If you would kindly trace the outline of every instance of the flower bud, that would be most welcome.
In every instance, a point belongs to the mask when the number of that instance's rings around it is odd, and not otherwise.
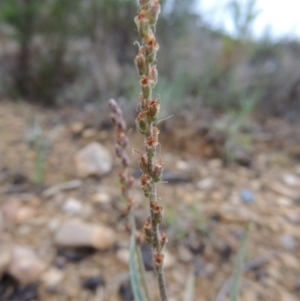
[[[148,105],[148,114],[150,118],[151,121],[156,121],[160,110],[160,106],[159,102],[155,99],[154,99],[150,101]]]
[[[146,61],[148,63],[153,63],[156,58],[156,54],[159,48],[159,44],[156,41],[154,37],[151,37],[147,42],[146,47],[145,45]]]
[[[130,161],[128,157],[125,153],[123,153],[122,158],[121,157],[123,167],[125,167],[125,168],[129,166],[129,163]]]
[[[147,7],[150,3],[150,0],[139,0],[139,6],[143,8]]]
[[[134,61],[137,69],[140,76],[143,76],[146,72],[146,63],[145,58],[143,54],[139,52],[137,56],[135,57]]]
[[[150,221],[146,221],[143,227],[143,231],[145,240],[147,243],[151,244],[153,240],[153,234],[152,227]]]
[[[151,178],[148,174],[143,174],[140,179],[140,183],[144,192],[144,194],[147,198],[148,197],[151,195],[151,186],[150,184],[152,179]]]
[[[145,173],[149,172],[148,171],[148,163],[147,156],[148,155],[145,154],[141,155],[139,163],[141,170]]]
[[[157,65],[154,65],[150,67],[150,69],[149,74],[152,81],[153,88],[157,83],[158,79],[158,72],[156,66]]]
[[[149,26],[149,21],[147,17],[145,12],[143,11],[141,11],[134,19],[135,22],[137,26],[138,30],[138,32],[141,38],[146,38],[148,36]]]
[[[117,138],[117,142],[121,147],[125,148],[129,143],[129,139],[125,134],[124,132],[120,132],[120,134],[119,132]]]
[[[136,123],[138,132],[139,132],[144,135],[148,132],[149,128],[149,126],[147,118],[147,114],[143,111],[139,113],[135,121]]]
[[[159,204],[159,203],[155,201],[151,201],[150,206],[152,211],[152,215],[153,221],[155,224],[160,224],[162,220],[163,214],[163,206]]]
[[[158,18],[159,15],[161,11],[161,6],[158,0],[155,0],[150,7],[149,11],[148,12],[149,24],[152,25],[156,25]]]
[[[161,269],[163,265],[164,258],[164,254],[160,253],[156,253],[155,255],[154,253],[154,260],[156,272],[159,272]]]
[[[166,233],[161,233],[160,238],[160,243],[161,249],[163,249],[168,241],[168,239]]]
[[[141,78],[140,83],[142,91],[142,94],[144,99],[148,99],[150,96],[151,89],[150,87],[151,83],[151,79],[149,78],[150,77],[145,75]]]
[[[154,166],[153,170],[152,175],[154,182],[159,182],[161,180],[163,172],[163,165],[159,160]]]

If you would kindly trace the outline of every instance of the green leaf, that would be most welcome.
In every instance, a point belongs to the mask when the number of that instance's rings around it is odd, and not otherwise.
[[[230,296],[230,301],[236,301],[238,300],[238,296],[240,289],[241,280],[243,269],[243,265],[245,258],[246,253],[249,229],[249,223],[246,227],[245,234],[242,241],[240,249],[237,256],[235,268],[232,281],[232,286]]]
[[[133,219],[134,219],[133,215],[131,213],[131,228],[130,249],[129,268],[131,285],[135,301],[143,301],[145,300],[141,287],[139,274],[137,269],[136,262],[135,253],[136,255],[135,248],[136,243],[135,238],[135,224]]]
[[[192,301],[194,300],[194,296],[195,280],[195,274],[193,270],[192,269],[187,280],[185,292],[184,297],[184,301]]]

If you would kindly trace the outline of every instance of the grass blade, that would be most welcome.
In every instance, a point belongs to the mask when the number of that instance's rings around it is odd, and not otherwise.
[[[241,246],[237,256],[235,268],[232,280],[232,286],[230,294],[230,301],[236,301],[238,300],[238,296],[240,289],[242,275],[243,269],[243,265],[245,258],[246,253],[249,230],[249,223],[246,227],[245,234],[243,238]]]
[[[145,299],[141,289],[141,287],[139,275],[136,264],[136,260],[135,256],[136,254],[135,250],[136,246],[135,235],[135,226],[133,214],[132,213],[130,217],[131,221],[131,228],[130,249],[129,267],[130,275],[130,279],[133,293],[135,301],[145,301]]]
[[[194,296],[195,280],[195,274],[193,270],[192,269],[187,280],[185,292],[184,297],[184,301],[192,301],[194,300]]]

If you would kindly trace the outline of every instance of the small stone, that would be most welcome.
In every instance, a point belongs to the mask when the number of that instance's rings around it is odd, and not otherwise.
[[[103,275],[97,275],[86,278],[82,282],[82,287],[85,289],[92,290],[90,291],[95,291],[98,287],[105,286],[105,282],[102,276]]]
[[[118,291],[119,295],[123,301],[134,301],[134,297],[131,286],[129,279],[128,281],[123,282],[121,283]]]
[[[283,247],[290,251],[294,251],[298,246],[299,245],[296,239],[292,236],[288,234],[283,234],[285,235],[280,236],[280,242]]]
[[[293,202],[290,198],[284,197],[279,197],[277,200],[278,205],[285,207],[288,207],[292,205],[293,203]]]
[[[252,191],[248,189],[242,189],[240,193],[240,197],[243,202],[249,204],[254,202],[255,197],[253,191]]]
[[[186,161],[180,160],[176,162],[176,167],[178,170],[187,171],[190,169],[190,166]]]
[[[89,128],[85,130],[84,130],[82,134],[82,137],[86,139],[92,138],[92,137],[96,136],[97,132],[97,130],[93,128]]]
[[[214,183],[214,179],[212,178],[208,178],[201,180],[197,182],[197,187],[202,190],[208,190],[212,188]]]
[[[18,224],[22,224],[28,221],[34,217],[36,213],[35,209],[27,206],[22,206],[17,210],[15,218],[15,222]]]
[[[9,275],[16,279],[19,283],[24,285],[36,282],[39,278],[42,272],[45,270],[46,266],[37,256],[33,250],[28,247],[18,246],[13,248],[12,253],[12,259],[7,271]]]
[[[93,247],[102,250],[107,249],[113,245],[116,240],[116,236],[115,232],[111,229],[101,225],[97,224],[92,224],[83,222],[79,220],[73,220],[64,222],[56,233],[54,240],[57,245],[63,247]]]
[[[126,265],[128,265],[130,256],[130,253],[128,249],[122,248],[120,249],[116,252],[116,256],[118,260]]]
[[[85,258],[89,257],[95,253],[96,251],[94,248],[90,247],[78,247],[74,248],[68,247],[61,247],[63,248],[58,248],[57,253],[58,257],[57,255],[55,262],[57,267],[59,268],[63,267],[66,263],[66,262],[70,262],[75,263],[85,259]]]
[[[106,204],[110,203],[111,199],[109,195],[107,193],[103,192],[99,192],[95,193],[92,197],[92,201],[97,204]]]
[[[60,285],[61,285],[63,280],[64,280],[64,273],[60,270],[56,268],[51,268],[45,272],[42,276],[41,279],[43,284],[49,292],[55,292],[59,291]]]
[[[56,218],[51,219],[48,223],[48,229],[52,232],[56,231],[60,226],[61,224],[61,220]]]
[[[291,187],[298,187],[296,186],[300,187],[300,179],[296,176],[292,174],[286,174],[284,175],[283,176],[283,180],[285,184]]]
[[[111,171],[112,165],[112,160],[110,152],[103,146],[99,143],[93,142],[88,145],[79,151],[75,156],[75,162],[76,168],[78,175],[82,177],[97,176],[102,176],[106,174]]]
[[[167,250],[166,250],[162,253],[164,253],[164,258],[163,267],[166,269],[173,267],[176,261],[175,257]]]
[[[71,124],[70,127],[70,131],[74,134],[78,134],[82,132],[85,126],[84,125],[82,122],[75,122]]]
[[[62,208],[64,212],[70,215],[78,215],[82,212],[83,208],[83,207],[82,203],[78,200],[74,198],[70,197],[72,198],[68,198],[65,203],[64,203]]]

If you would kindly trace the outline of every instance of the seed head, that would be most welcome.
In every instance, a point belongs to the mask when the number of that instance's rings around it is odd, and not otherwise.
[[[140,51],[135,58],[134,61],[137,69],[140,76],[144,75],[146,72],[146,61],[144,56]]]
[[[158,100],[154,99],[152,101],[151,99],[148,105],[148,114],[150,118],[151,121],[156,121],[160,110],[160,102],[159,104]]]
[[[155,163],[154,168],[152,174],[152,175],[154,182],[159,182],[161,180],[163,172],[163,167],[164,169],[162,162],[160,160]]]
[[[158,18],[159,15],[161,10],[161,6],[158,0],[155,0],[150,7],[149,14],[148,12],[149,24],[152,25],[156,25]]]

